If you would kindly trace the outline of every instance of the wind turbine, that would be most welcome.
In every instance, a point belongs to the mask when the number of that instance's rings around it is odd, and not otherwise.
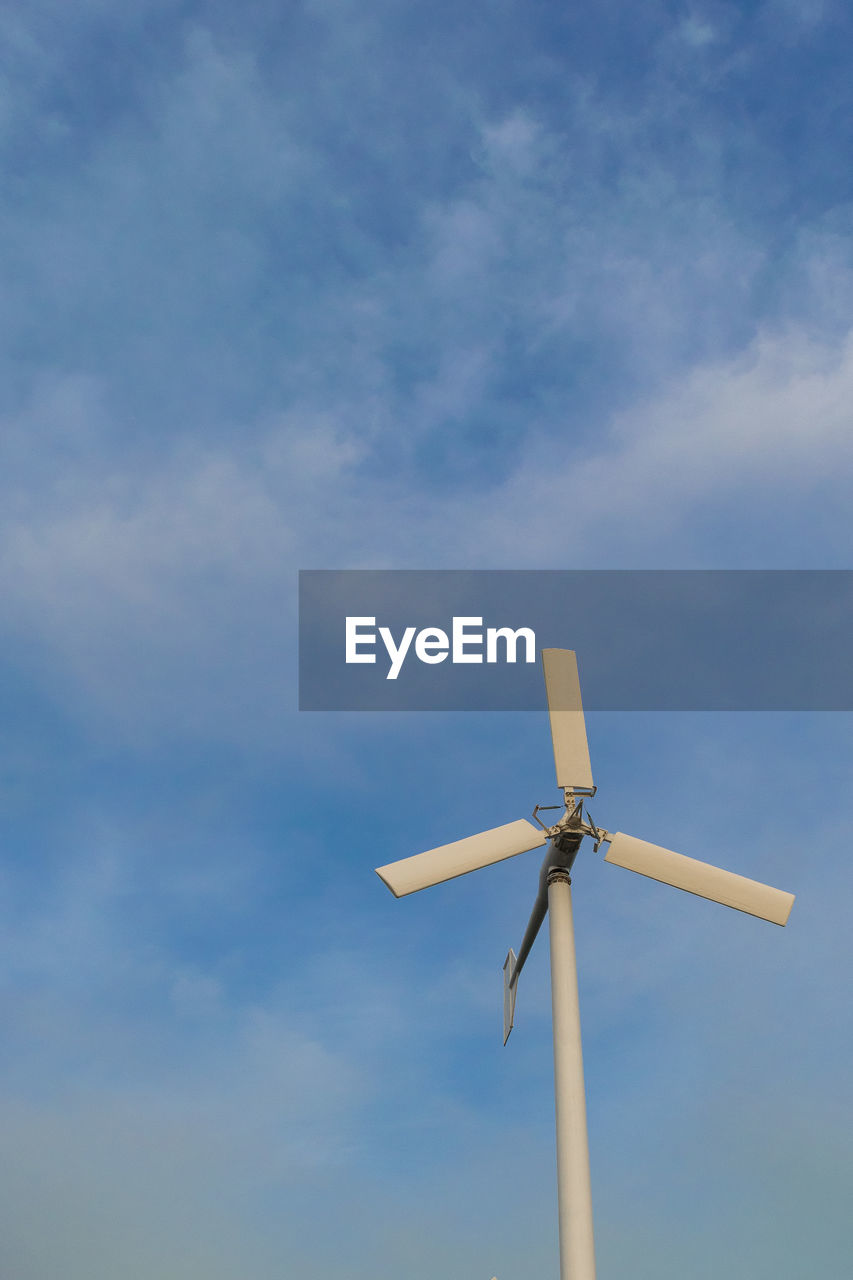
[[[597,826],[583,810],[584,800],[595,795],[574,650],[544,649],[542,655],[558,788],[563,792],[563,813],[550,828],[537,817],[544,807],[536,805],[532,815],[538,826],[519,820],[375,869],[394,896],[401,897],[546,844],[550,845],[541,868],[537,897],[517,956],[510,949],[504,965],[504,1045],[512,1028],[518,977],[547,913],[549,920],[555,1082],[560,1280],[595,1280],[593,1225],[570,873],[584,836],[592,836],[596,852],[604,842],[609,845],[605,861],[782,926],[787,922],[794,895],[621,833],[613,834]]]

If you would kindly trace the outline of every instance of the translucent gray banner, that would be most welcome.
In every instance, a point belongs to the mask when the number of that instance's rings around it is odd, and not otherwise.
[[[301,710],[534,710],[545,705],[539,650],[548,646],[577,651],[585,707],[589,710],[853,710],[853,570],[528,571],[308,570],[299,574],[299,705]]]

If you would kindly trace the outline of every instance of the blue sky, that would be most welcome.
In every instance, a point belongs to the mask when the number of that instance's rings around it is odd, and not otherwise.
[[[853,379],[853,192],[850,12],[829,0],[741,5],[491,3],[198,3],[32,2],[5,7],[0,127],[3,148],[0,535],[1,1123],[11,1155],[0,1174],[0,1271],[11,1280],[185,1280],[475,1277],[526,1280],[557,1272],[547,947],[540,944],[522,978],[515,1034],[501,1050],[501,961],[522,933],[536,885],[535,854],[397,903],[371,872],[375,865],[525,814],[554,797],[545,715],[298,715],[294,668],[298,568],[849,568]],[[600,821],[798,893],[786,931],[640,881],[585,855],[575,887],[600,1279],[844,1276],[850,1271],[849,783],[853,744],[849,715],[594,714],[589,722]]]

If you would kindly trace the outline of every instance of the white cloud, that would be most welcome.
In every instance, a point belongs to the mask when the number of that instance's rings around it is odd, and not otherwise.
[[[344,859],[324,878],[331,829],[324,816],[293,832],[289,816],[328,775],[340,793],[387,814],[388,775],[423,793],[422,770],[402,766],[402,730],[368,727],[353,758],[316,722],[293,733],[295,569],[301,566],[517,566],[737,564],[845,555],[849,539],[850,279],[844,209],[808,220],[784,185],[800,173],[744,113],[714,114],[738,68],[724,50],[735,16],[725,5],[689,6],[680,27],[648,30],[648,74],[608,90],[609,67],[577,51],[488,38],[507,14],[467,12],[453,32],[424,9],[430,39],[411,36],[415,9],[384,12],[327,0],[296,8],[283,39],[278,8],[262,6],[236,29],[221,5],[186,29],[161,1],[124,10],[99,0],[76,27],[52,1],[11,22],[20,83],[8,118],[18,161],[0,236],[7,274],[0,569],[5,653],[63,720],[63,736],[41,726],[3,761],[25,762],[32,806],[51,808],[52,851],[13,865],[1,958],[13,984],[3,1006],[9,1062],[0,1109],[11,1160],[0,1174],[0,1270],[18,1280],[140,1280],[404,1275],[411,1280],[469,1271],[527,1280],[553,1269],[552,1140],[546,989],[531,966],[514,1054],[476,1076],[457,1046],[499,1023],[501,935],[486,993],[484,952],[434,942],[448,918],[424,903],[348,943],[354,912]],[[781,995],[731,928],[633,920],[641,895],[607,889],[610,915],[587,949],[591,1055],[624,1033],[646,1076],[661,1078],[654,1113],[665,1124],[749,1023],[760,1046],[737,1065],[751,1079],[779,1039],[778,1008],[794,994],[824,1058],[813,1073],[804,1046],[788,1053],[808,1089],[836,1081],[843,1035],[826,1031],[839,995],[816,982],[840,956],[842,891],[819,913],[818,859],[803,871],[798,970]],[[646,1229],[632,1222],[616,1271],[643,1259],[650,1274],[693,1274],[662,1190]],[[637,1167],[658,1175],[666,1161],[647,1147],[635,1081],[602,1052],[590,1095],[613,1070],[611,1135],[632,1115]],[[621,1031],[636,1006],[661,1001],[660,1027],[679,1020],[693,984],[705,999],[690,1038]],[[254,787],[287,828],[274,877],[252,838]],[[155,751],[177,738],[199,775],[160,795]],[[72,755],[66,793],[50,798],[40,751]],[[742,1182],[765,1177],[761,1140],[777,1120],[763,1115],[748,1145]],[[474,785],[478,771],[462,731],[452,750],[430,752]],[[671,974],[712,937],[732,942],[720,974],[710,944],[675,991]],[[269,761],[304,755],[313,733],[317,754],[272,789]],[[694,1113],[684,1169],[713,1129]],[[604,1234],[615,1231],[608,1175],[602,1178]],[[285,885],[293,892],[271,928],[265,911]],[[781,1195],[775,1187],[760,1208],[769,1234]],[[756,1000],[737,989],[739,963],[751,968]],[[727,780],[700,758],[701,787]],[[310,932],[323,925],[296,956],[289,930]],[[219,743],[251,748],[210,764]],[[759,69],[759,47],[748,45],[738,66]],[[416,800],[427,821],[438,821],[426,792]],[[664,1067],[688,1066],[674,1090]],[[679,1189],[681,1167],[655,1185]],[[93,59],[105,35],[115,57]],[[405,760],[423,765],[424,739]]]
[[[853,449],[849,407],[853,390],[853,341],[823,344],[796,332],[761,336],[737,359],[691,370],[649,402],[616,415],[597,449],[574,450],[568,441],[568,458],[556,461],[555,440],[539,441],[512,477],[477,504],[464,541],[470,557],[488,545],[490,561],[538,566],[689,567],[701,564],[697,533],[713,546],[714,522],[739,521],[731,503],[740,500],[746,504],[744,528],[749,531],[748,508],[756,506],[780,538],[781,556],[791,557],[790,532],[802,539],[803,519],[795,514],[819,485],[825,485],[830,505],[832,547],[807,543],[807,564],[833,553],[838,540],[848,532],[849,515],[835,482],[849,471]],[[721,567],[747,567],[753,563],[747,531],[742,550]]]
[[[416,497],[370,468],[383,449],[383,437],[364,439],[355,416],[305,408],[254,429],[245,445],[183,446],[141,466],[70,459],[60,443],[98,389],[72,378],[66,395],[56,383],[32,415],[52,414],[54,477],[7,503],[0,569],[7,624],[58,672],[80,715],[84,697],[96,718],[131,722],[139,734],[166,720],[192,729],[218,721],[227,736],[232,713],[222,711],[224,694],[259,727],[271,724],[270,681],[291,644],[296,568],[350,565],[542,567],[560,566],[683,567],[712,563],[732,568],[756,564],[748,533],[753,510],[779,544],[775,563],[807,565],[834,557],[849,528],[849,509],[839,487],[851,464],[850,404],[853,400],[853,341],[827,342],[792,331],[762,335],[740,356],[682,374],[651,400],[615,414],[596,446],[579,450],[555,425],[520,444],[518,465],[507,479],[492,478],[445,496],[439,490]],[[420,395],[423,413],[461,413],[484,372],[470,351]],[[823,540],[803,541],[803,509],[822,491]],[[710,561],[716,526],[731,539]],[[287,699],[284,685],[272,701],[280,710]],[[742,550],[735,546],[740,521],[745,531]]]

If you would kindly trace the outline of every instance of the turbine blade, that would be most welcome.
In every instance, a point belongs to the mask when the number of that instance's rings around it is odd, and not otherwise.
[[[610,847],[605,857],[606,861],[683,890],[783,926],[787,922],[794,898],[792,894],[621,833],[616,833],[610,839]]]
[[[376,872],[391,891],[398,898],[544,845],[548,838],[544,832],[526,820],[520,820],[441,846],[378,868]]]
[[[504,978],[503,1013],[503,1043],[506,1044],[513,1027],[517,989],[516,976],[517,960],[514,951],[510,948],[503,966]]]
[[[542,649],[542,656],[556,770],[557,784],[560,788],[593,788],[593,784],[575,651],[560,649]]]

